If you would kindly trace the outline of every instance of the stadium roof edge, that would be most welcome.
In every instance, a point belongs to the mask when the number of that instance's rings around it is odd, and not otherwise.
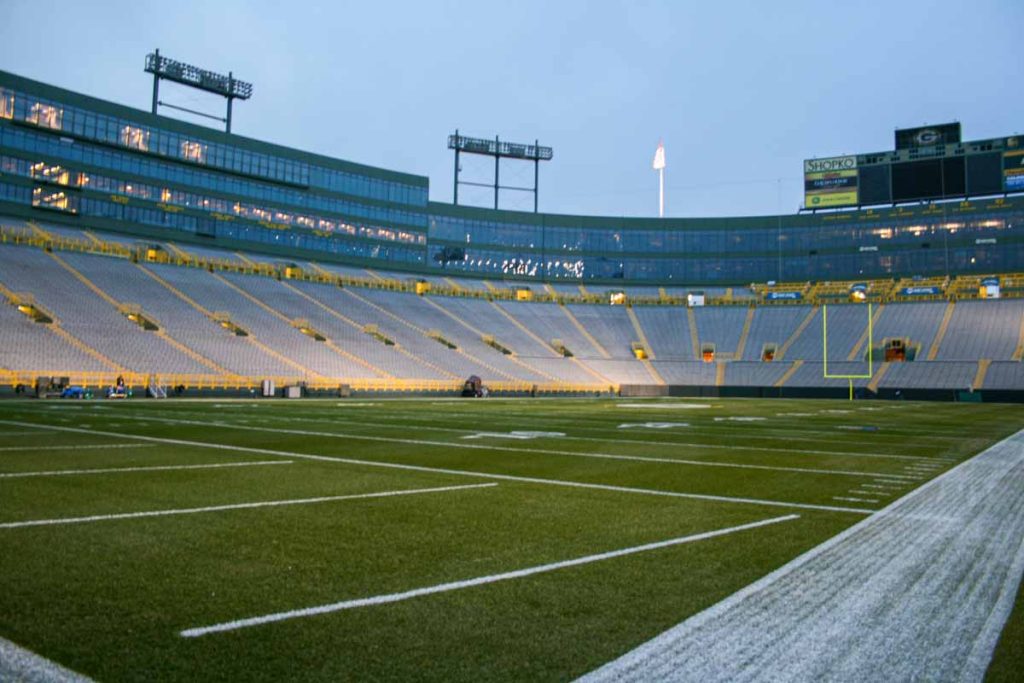
[[[0,85],[23,90],[44,98],[59,100],[69,105],[86,107],[98,112],[127,118],[182,134],[197,136],[213,142],[235,145],[258,152],[274,154],[324,166],[338,170],[425,188],[429,188],[429,177],[357,163],[285,146],[258,140],[233,133],[229,134],[219,130],[105,100],[41,82],[0,69]]]
[[[688,217],[670,218],[579,215],[502,210],[430,201],[427,205],[428,216],[442,216],[500,223],[617,230],[715,230],[760,229],[777,225],[781,227],[820,227],[824,225],[842,225],[858,221],[875,221],[894,218],[905,220],[933,218],[944,214],[951,218],[969,213],[988,200],[999,199],[999,209],[1015,209],[1024,207],[1024,198],[997,196],[983,198],[971,198],[968,203],[971,207],[964,207],[961,200],[892,206],[870,207],[816,213],[806,212],[788,214],[756,216]]]

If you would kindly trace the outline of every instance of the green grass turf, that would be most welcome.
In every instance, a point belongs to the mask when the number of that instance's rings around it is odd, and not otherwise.
[[[1024,670],[1024,649],[1021,645],[1024,641],[1024,586],[1018,590],[1013,611],[1007,622],[1001,635],[985,679],[989,683],[1012,683],[1020,681]]]
[[[0,451],[0,473],[284,460],[288,465],[13,478],[0,478],[0,523],[477,484],[495,482],[496,487],[274,507],[0,530],[0,635],[84,674],[106,681],[134,680],[566,679],[585,673],[722,599],[858,521],[864,514],[789,507],[785,503],[876,510],[1024,425],[1024,408],[1018,406],[814,401],[440,400],[276,401],[9,402],[0,404],[0,420],[85,430],[65,433],[0,422],[0,444],[30,448],[70,445],[137,444],[136,448]],[[469,579],[794,514],[798,519],[711,539],[468,589],[187,639],[180,630],[253,616]],[[550,485],[550,480],[766,501],[784,506]],[[1003,642],[992,671],[1019,671],[1019,654]],[[565,435],[519,440],[475,433],[554,432]],[[357,460],[364,464],[303,459],[302,454]],[[652,422],[689,426],[619,428]],[[491,478],[487,474],[534,478],[536,482]],[[419,470],[376,467],[372,463],[428,468]],[[213,449],[199,444],[230,445],[242,450]],[[130,434],[164,441],[131,441]],[[859,488],[881,481],[888,489]]]

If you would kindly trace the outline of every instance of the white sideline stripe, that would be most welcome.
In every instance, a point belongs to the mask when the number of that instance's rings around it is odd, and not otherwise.
[[[736,593],[579,680],[589,683],[675,679],[712,683],[739,680],[834,680],[838,681],[917,680],[983,681],[1001,631],[1012,611],[1024,571],[1024,487],[1024,429],[998,443]]]
[[[728,463],[647,456],[571,451],[551,449],[528,449],[497,445],[485,445],[373,436],[336,432],[324,432],[307,430],[260,427],[224,422],[210,422],[164,418],[149,418],[169,423],[234,429],[242,431],[253,431],[381,442],[483,450],[493,450],[529,454],[546,454],[585,458],[664,463],[689,466],[730,468],[855,477],[887,477],[907,480],[916,478],[909,474],[893,474],[865,471],[855,471]],[[759,450],[789,452],[785,449],[760,449],[753,447],[734,447],[749,450]],[[699,444],[679,443],[681,447],[705,447]],[[102,433],[85,430],[89,433]]]
[[[285,457],[409,471],[521,482],[527,483],[650,495],[719,502],[870,515],[877,511],[872,509],[831,506],[758,499],[689,493],[552,479],[405,464],[382,461],[377,461],[268,449],[138,435],[114,432],[105,432],[53,425],[46,425],[50,430],[93,434],[145,441]],[[0,424],[21,424],[13,421],[0,420]]]
[[[208,464],[183,465],[149,466],[110,468],[79,469],[46,471],[0,473],[0,478],[13,478],[95,474],[155,471],[206,469],[292,464],[294,461],[284,460],[276,460],[274,461],[260,461]]]
[[[26,446],[0,447],[0,451],[6,452],[11,451],[24,451],[29,452],[36,451],[61,450],[111,449],[128,448],[153,447],[152,445],[118,444],[100,444],[84,445],[81,444],[77,445],[37,446]],[[91,433],[91,430],[82,430],[86,433]]]
[[[634,554],[703,540],[747,530],[798,519],[799,515],[792,514],[746,524],[593,555],[486,576],[400,592],[342,601],[335,603],[248,618],[202,627],[191,628],[179,632],[182,637],[190,638],[239,629],[292,619],[307,617],[362,607],[393,603],[418,597],[457,590],[509,580]]]
[[[880,502],[876,499],[868,499],[852,497],[846,497],[834,496],[833,499],[838,500],[852,502],[876,503]]]
[[[478,484],[405,490],[323,497],[234,504],[183,509],[176,509],[89,516],[73,518],[61,518],[4,523],[0,523],[0,529],[83,523],[102,521],[203,513],[230,510],[309,504],[347,500],[378,498],[494,487],[499,485],[496,483]]]

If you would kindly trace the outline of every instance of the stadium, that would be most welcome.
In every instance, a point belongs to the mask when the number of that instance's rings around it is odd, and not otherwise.
[[[521,212],[429,201],[429,178],[301,151],[160,115],[147,112],[0,71],[0,387],[0,492],[0,639],[0,678],[18,680],[121,680],[558,679],[1013,680],[1021,672],[1019,585],[1024,563],[1022,496],[1024,352],[1024,137],[961,141],[959,124],[898,131],[893,149],[805,162],[807,210],[795,214],[734,218],[620,218]],[[477,140],[454,134],[453,150],[540,161],[543,148]],[[182,83],[190,66],[153,54],[146,70]],[[229,104],[241,82],[202,72],[206,90],[227,87]]]

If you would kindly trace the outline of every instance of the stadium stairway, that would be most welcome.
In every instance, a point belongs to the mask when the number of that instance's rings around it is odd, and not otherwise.
[[[803,360],[795,360],[788,370],[779,378],[773,386],[779,388],[783,387],[797,372],[802,366],[804,362]]]
[[[487,335],[482,331],[461,318],[453,312],[447,309],[429,298],[423,298],[422,300],[457,323],[469,330],[482,339]],[[560,381],[557,378],[545,372],[522,361],[512,349],[513,353],[506,357],[511,362],[529,371],[531,371],[552,382]],[[502,341],[495,338],[500,344]]]
[[[258,267],[258,264],[243,253],[241,252],[234,252],[234,255],[238,257],[242,262],[251,267]]]
[[[643,347],[648,359],[655,360],[656,358],[654,351],[650,344],[639,320],[636,314],[633,310],[632,306],[626,306],[626,313],[638,337],[638,340]],[[649,368],[653,375],[657,376],[657,372],[653,372],[653,368]]]
[[[53,252],[48,252],[49,256],[59,265],[89,290],[116,310],[122,310],[122,304],[76,268]],[[203,366],[219,373],[227,373],[224,369],[171,337],[164,331],[159,329],[148,332],[168,346]],[[128,368],[116,362],[57,325],[61,333],[67,335],[65,339],[78,341],[79,349],[88,353],[90,348],[93,352],[90,355],[112,366],[119,371],[126,371]]]
[[[868,329],[865,329],[861,336],[850,352],[846,360],[851,361],[857,360],[858,355],[862,353],[862,349],[868,340]],[[885,304],[880,302],[874,309],[871,321],[872,329],[876,327],[882,314]]]
[[[490,301],[489,304],[518,329],[535,341],[542,347],[548,350],[553,357],[561,357],[561,354],[554,349],[551,344],[545,341],[494,301]]]
[[[369,307],[413,330],[426,339],[431,339],[430,343],[437,343],[429,336],[429,330],[424,329],[397,315],[367,298],[356,293],[350,288],[344,288],[342,292]],[[452,350],[457,354],[467,359],[481,368],[485,368],[503,380],[514,381],[522,380],[496,368],[483,360],[467,352],[460,347]]]
[[[443,281],[449,285],[455,292],[459,292],[463,291],[463,287],[459,285],[456,281],[448,277],[442,277]]]
[[[697,325],[696,316],[692,307],[686,306],[686,313],[687,316],[693,355],[694,359],[701,359],[699,336]]]
[[[134,264],[139,270],[167,289],[181,300],[195,309],[207,318],[213,319],[213,313],[198,303],[172,284],[151,270],[140,264]]]
[[[186,294],[167,280],[151,270],[140,264],[135,264],[138,269],[164,287],[181,300],[210,320],[215,320],[214,314]],[[286,366],[297,370],[304,375],[308,375],[309,371],[256,339],[253,333],[243,337],[244,342],[251,345],[263,353]],[[237,373],[231,373],[232,377]]]
[[[947,304],[942,321],[934,339],[931,344],[927,359],[930,361],[935,360],[947,331],[955,309],[955,302],[951,301]]]
[[[19,298],[17,294],[16,294],[8,288],[0,281],[0,296],[2,296],[6,299],[8,303],[13,305],[17,303]]]
[[[120,303],[109,295],[81,273],[53,252],[47,252],[52,259],[72,275],[91,291],[116,309],[120,307]]]
[[[44,229],[37,223],[34,221],[30,220],[26,222],[31,229],[32,229],[33,233],[47,241],[54,241],[54,236],[50,233]]]
[[[165,244],[170,251],[173,252],[174,256],[186,263],[191,263],[197,259],[194,255],[187,252],[172,242],[166,242]]]
[[[874,375],[868,383],[867,388],[872,392],[877,392],[881,382],[893,363],[887,362],[882,362],[879,367],[878,371]]]
[[[616,385],[617,383],[601,373],[596,369],[592,367],[575,357],[569,359],[572,362],[601,383],[609,385]]]
[[[333,308],[304,292],[293,285],[282,280],[280,284],[322,310],[329,315],[341,321],[359,331],[365,333],[363,326]],[[400,344],[396,344],[393,349],[415,363],[431,369],[443,376],[453,379],[461,379],[453,373],[414,354],[406,349]]]
[[[298,329],[302,327],[293,317],[285,314],[279,309],[267,302],[276,300],[278,306],[283,305],[281,301],[271,298],[264,300],[255,294],[270,297],[270,293],[265,290],[256,290],[256,293],[248,291],[237,283],[231,282],[224,278],[219,278],[222,282],[258,307],[292,328]],[[333,339],[325,338],[323,342],[324,346],[339,356],[386,379],[397,379],[394,375],[380,368],[369,360],[340,347]],[[272,285],[274,290],[284,290],[291,294],[297,290],[287,287],[287,283],[270,279],[249,281],[253,284],[258,283]]]
[[[604,359],[611,359],[611,355],[600,344],[571,312],[566,305],[559,304],[559,307],[573,325],[587,341],[592,346],[594,351]],[[582,285],[580,285],[581,291],[584,291]]]
[[[318,274],[329,278],[333,278],[334,274],[324,268],[320,265],[314,262],[310,261],[309,264],[310,268]]]
[[[162,329],[153,332],[154,335],[183,354],[191,358],[198,363],[212,370],[214,373],[228,377],[234,380],[240,379],[240,377],[189,347],[173,338]]]
[[[984,385],[986,377],[992,362],[992,359],[982,359],[978,361],[978,368],[971,386],[973,390],[980,390]]]
[[[292,326],[292,319],[264,302],[244,289],[215,272],[211,275],[255,305],[288,325]],[[382,377],[389,379],[395,379],[393,375],[384,371],[363,359],[342,349],[329,339],[322,342],[326,348],[348,360],[366,368]],[[301,370],[306,374],[315,378],[326,380],[325,376],[318,372],[299,363],[291,358],[289,364]],[[301,333],[296,330],[297,335]]]
[[[150,333],[194,361],[218,374],[235,377],[232,373],[211,360],[170,336],[164,329],[158,329]],[[115,308],[120,308],[121,304],[95,283],[76,268],[55,254],[50,253],[51,257],[60,265],[94,293]],[[126,370],[80,340],[61,328],[60,332],[68,335],[68,339],[74,340],[80,344],[79,349],[88,353],[92,350],[91,355],[101,361],[109,364],[113,363],[114,369],[121,371]],[[97,238],[98,244],[102,243]]]
[[[646,359],[642,359],[638,362],[642,364],[655,383],[661,385],[666,385],[667,383],[658,372],[650,360]]]
[[[753,306],[748,309],[738,343],[735,350],[733,358],[736,360],[743,360],[746,346],[756,310]]]
[[[96,246],[101,248],[105,247],[106,243],[102,240],[93,232],[89,230],[82,230],[82,233]]]
[[[67,331],[60,327],[59,320],[55,318],[52,324],[47,327],[49,329],[67,343],[105,365],[115,372],[124,373],[127,369],[121,366],[114,361],[97,350],[86,344]]]
[[[819,310],[820,306],[813,306],[798,326],[789,337],[776,352],[775,358],[779,360],[785,359],[786,353],[793,344],[801,335],[806,329],[817,314]]]
[[[1011,360],[1016,361],[1021,361],[1024,356],[1024,317],[1022,317],[1019,331],[1017,347],[1012,355]]]
[[[716,365],[715,386],[720,387],[725,385],[725,381],[727,362],[717,362]],[[749,321],[749,315],[748,318]]]

